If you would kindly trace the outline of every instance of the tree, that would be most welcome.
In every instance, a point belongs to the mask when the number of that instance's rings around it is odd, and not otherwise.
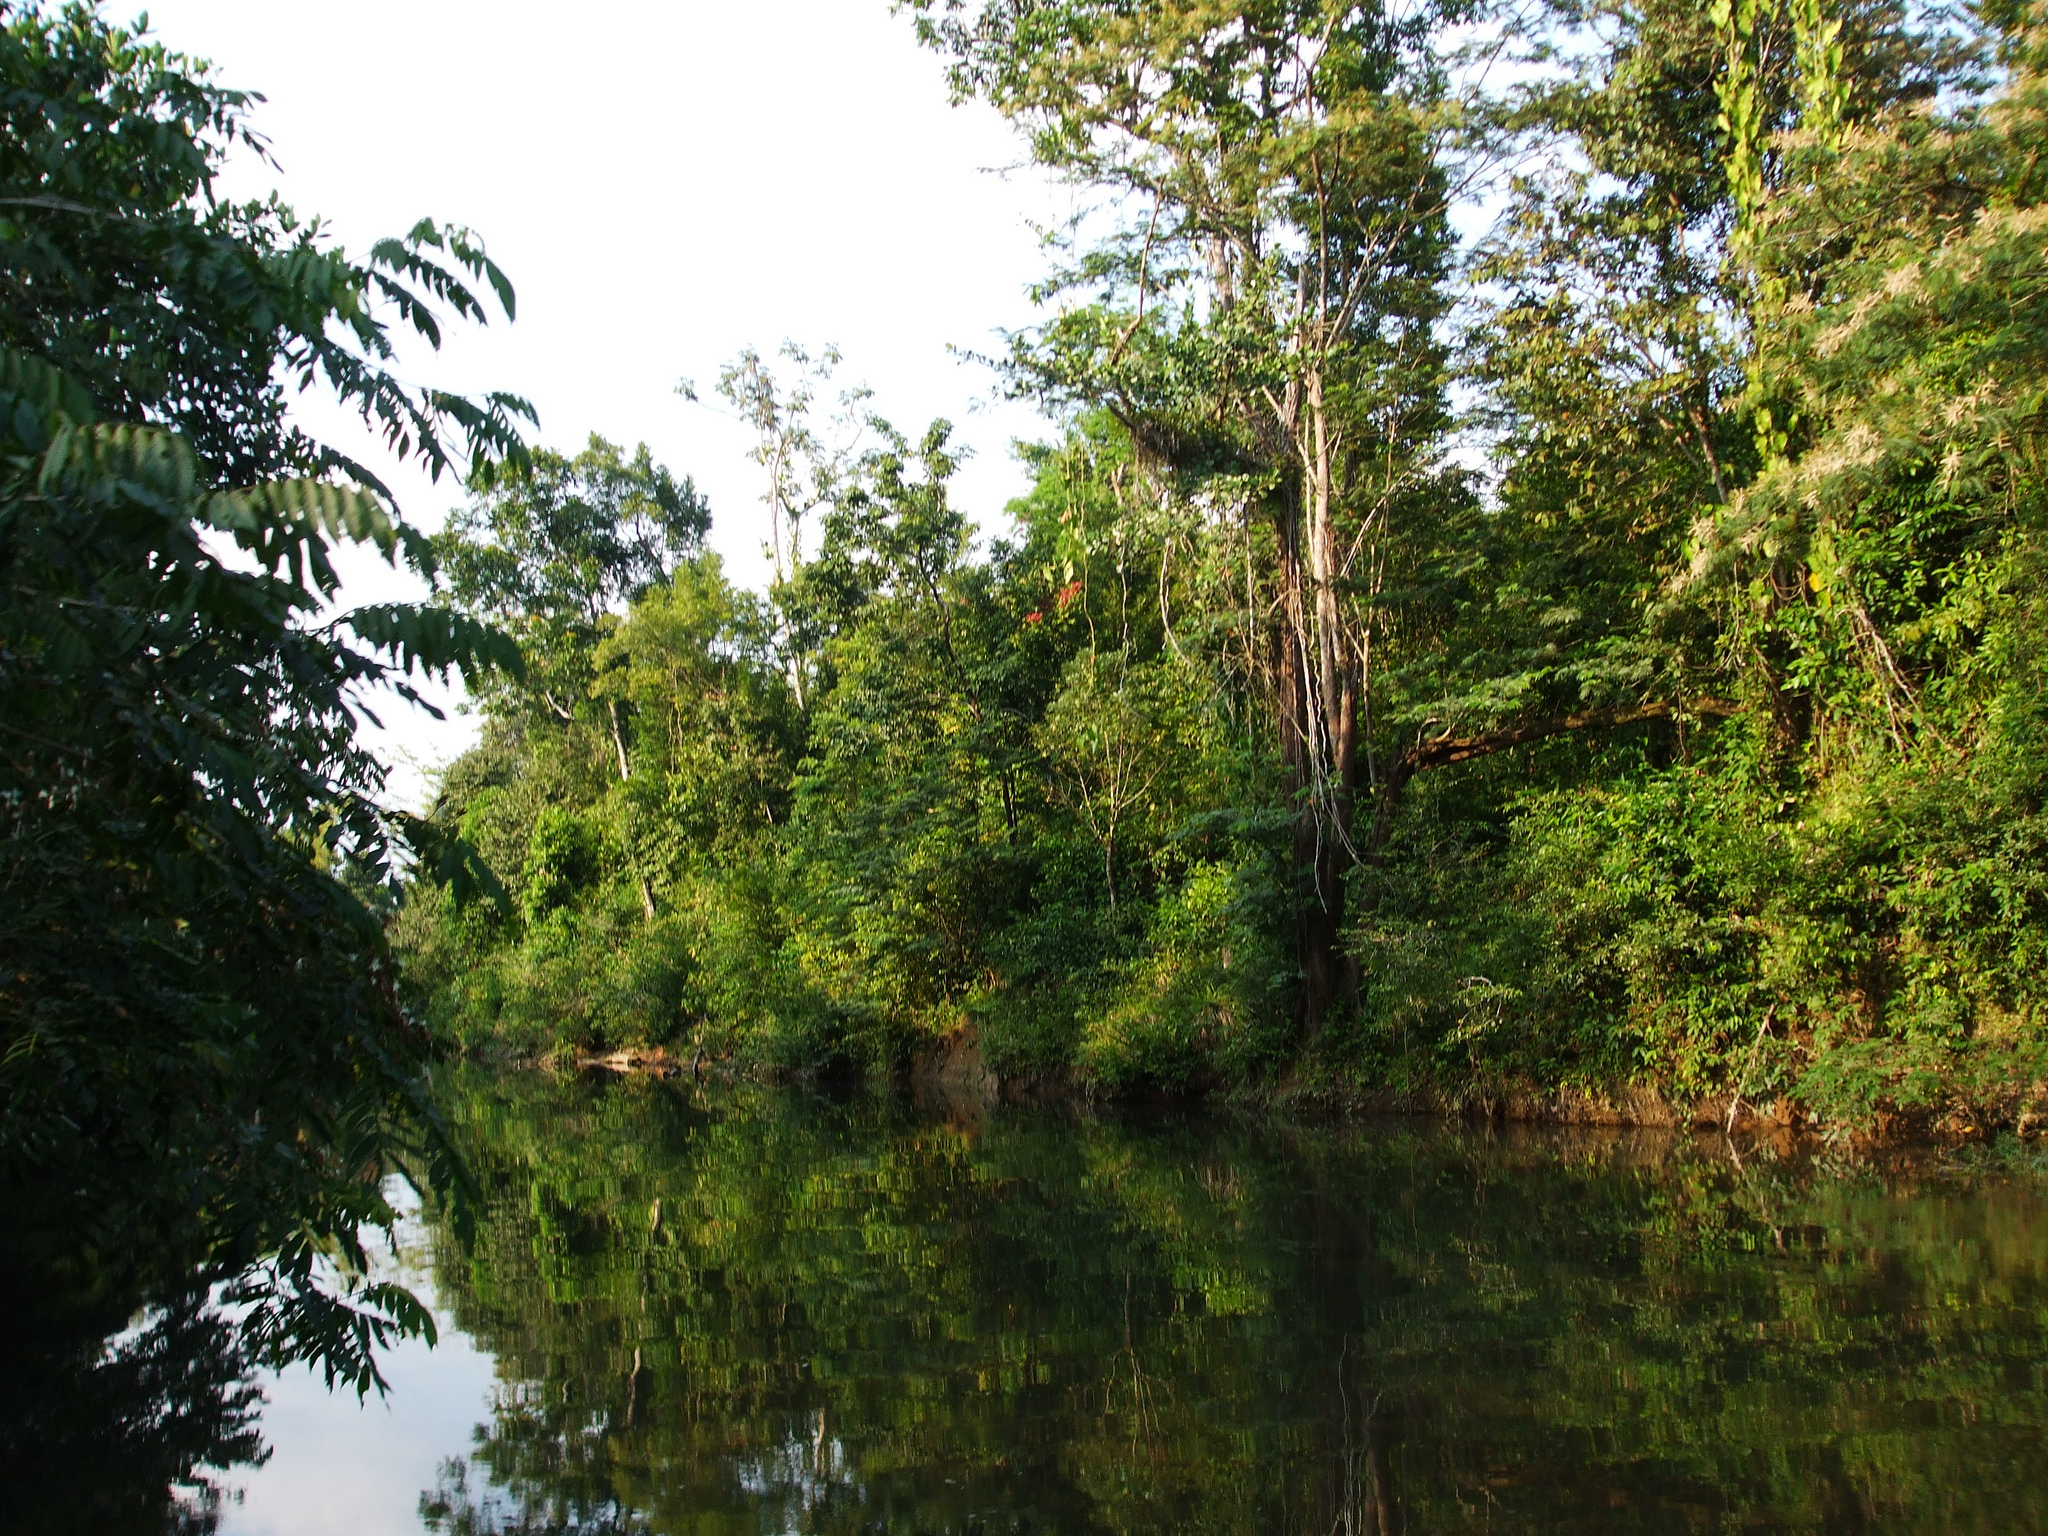
[[[820,392],[828,388],[842,359],[837,347],[826,346],[816,359],[794,341],[785,341],[779,355],[796,370],[793,379],[781,381],[756,350],[749,348],[719,372],[717,390],[757,434],[751,456],[764,472],[766,485],[761,499],[769,514],[773,597],[799,582],[804,562],[803,527],[807,517],[834,502],[850,469],[863,431],[874,424],[863,413],[871,392],[861,387],[841,391],[831,436],[821,436],[814,414]],[[782,641],[791,685],[799,710],[806,708],[807,676],[817,639],[784,605]],[[687,381],[678,390],[688,399],[696,396]]]
[[[1379,773],[1369,740],[1388,630],[1384,591],[1418,525],[1455,489],[1438,467],[1446,418],[1440,320],[1451,245],[1441,72],[1432,51],[1435,31],[1462,6],[1386,7],[1340,0],[1269,0],[1226,8],[1175,0],[1154,4],[1007,5],[915,0],[920,36],[949,56],[955,94],[982,96],[1029,131],[1035,157],[1103,199],[1115,230],[1047,284],[1049,291],[1099,292],[1023,342],[1011,364],[1018,383],[1049,402],[1108,408],[1124,425],[1160,479],[1182,494],[1226,497],[1266,527],[1263,684],[1298,815],[1294,850],[1304,883],[1299,940],[1302,1024],[1311,1036],[1347,991],[1340,945],[1356,797]]]
[[[359,541],[430,574],[429,552],[378,494],[286,424],[287,383],[324,380],[411,457],[485,477],[519,456],[520,402],[415,391],[386,370],[395,323],[435,342],[447,315],[483,316],[471,278],[511,291],[473,239],[426,224],[357,265],[275,203],[224,211],[210,189],[250,99],[214,86],[202,68],[76,7],[11,13],[0,49],[9,108],[0,148],[10,298],[0,366],[0,1042],[0,1179],[9,1245],[42,1276],[119,1302],[223,1280],[257,1357],[310,1358],[362,1389],[377,1379],[374,1346],[431,1321],[403,1288],[367,1281],[363,1235],[396,1221],[381,1184],[394,1171],[452,1187],[458,1178],[419,1080],[431,1044],[400,1012],[380,910],[402,870],[459,877],[467,867],[459,845],[379,805],[384,770],[354,738],[373,689],[410,694],[409,674],[517,665],[517,652],[486,627],[442,609],[386,604],[334,615],[336,542]]]
[[[679,482],[639,444],[631,458],[596,434],[574,459],[543,450],[532,454],[520,474],[487,482],[468,506],[454,512],[433,547],[446,572],[450,600],[464,611],[512,626],[529,661],[523,687],[554,719],[572,724],[591,702],[602,706],[621,782],[631,777],[631,764],[620,694],[596,668],[596,650],[625,607],[670,577],[678,560],[697,552],[710,522],[708,509],[688,479]]]
[[[1788,138],[1818,107],[1832,124],[1908,109],[1948,83],[1967,88],[1971,55],[1939,34],[1915,31],[1895,4],[1745,4],[1603,6],[1543,18],[1530,42],[1564,64],[1559,75],[1518,92],[1498,110],[1528,164],[1474,265],[1481,288],[1471,359],[1502,469],[1485,590],[1463,593],[1477,624],[1464,624],[1426,703],[1433,733],[1512,746],[1532,717],[1598,726],[1647,707],[1668,716],[1716,712],[1739,689],[1711,625],[1669,604],[1668,586],[1685,566],[1696,520],[1731,502],[1777,447],[1760,431],[1746,235],[1768,182],[1781,176]],[[1805,730],[1800,700],[1776,688],[1767,702],[1776,732],[1787,742]],[[1776,578],[1787,593],[1801,580],[1788,566]]]
[[[1171,724],[1160,705],[1155,679],[1132,673],[1125,656],[1089,653],[1069,663],[1060,693],[1044,715],[1037,732],[1039,744],[1054,767],[1058,795],[1078,814],[1102,850],[1104,880],[1112,910],[1116,905],[1116,856],[1119,829],[1141,812],[1163,771]]]
[[[0,74],[8,94],[7,130],[0,137],[0,240],[6,251],[0,343],[41,357],[83,383],[109,419],[154,422],[178,430],[208,474],[242,487],[275,474],[334,471],[381,490],[371,472],[293,426],[287,416],[293,394],[319,385],[357,409],[395,451],[439,474],[520,455],[519,422],[533,419],[526,401],[498,392],[474,399],[408,384],[390,369],[397,328],[437,348],[448,320],[485,320],[484,287],[511,318],[514,291],[472,233],[424,220],[356,262],[276,199],[223,204],[213,183],[232,145],[264,152],[247,114],[260,97],[220,86],[208,69],[139,32],[108,25],[77,0],[56,11],[14,8],[0,37]]]

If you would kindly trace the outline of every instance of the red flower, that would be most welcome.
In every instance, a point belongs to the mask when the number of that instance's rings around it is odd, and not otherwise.
[[[1043,618],[1042,612],[1038,611],[1033,611],[1025,616],[1024,622],[1027,624],[1036,624],[1041,622]]]

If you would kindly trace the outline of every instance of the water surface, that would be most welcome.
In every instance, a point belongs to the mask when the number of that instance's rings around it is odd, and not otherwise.
[[[952,1116],[891,1101],[527,1075],[461,1078],[449,1104],[487,1200],[467,1239],[430,1213],[417,1241],[445,1325],[460,1335],[438,1417],[405,1437],[419,1487],[411,1527],[459,1532],[1334,1532],[2048,1532],[2048,1176],[2030,1153],[1920,1154],[1871,1161],[1652,1135],[1506,1133],[1420,1122],[1353,1124],[1015,1108]],[[271,1483],[308,1430],[266,1424],[278,1451],[223,1528],[291,1530]],[[389,1418],[437,1367],[411,1356]],[[321,1503],[347,1521],[347,1480],[330,1476]],[[329,1464],[352,1442],[328,1426]]]

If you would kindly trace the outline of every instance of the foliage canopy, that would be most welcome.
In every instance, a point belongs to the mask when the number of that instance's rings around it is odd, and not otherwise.
[[[760,429],[782,559],[764,607],[729,593],[670,692],[606,683],[603,712],[501,712],[488,745],[448,781],[443,823],[477,828],[502,879],[545,879],[523,925],[423,896],[406,918],[421,994],[448,1028],[561,1049],[667,1043],[785,1068],[892,1067],[970,1042],[997,1073],[1069,1072],[1105,1089],[1251,1082],[1352,1099],[1574,1105],[1649,1091],[1686,1113],[1967,1126],[2032,1117],[2047,1085],[2041,856],[2036,159],[2044,17],[2024,4],[1961,21],[1882,0],[1472,5],[916,0],[903,8],[960,95],[992,103],[1089,210],[1054,241],[1045,323],[1015,338],[1000,367],[1057,422],[1006,534],[977,555],[951,502],[945,430],[832,457],[808,419],[837,353],[785,384],[752,352],[725,374]],[[665,597],[616,605],[580,666],[620,665]],[[565,1029],[547,1023],[601,954],[621,988]]]
[[[438,828],[382,809],[383,769],[354,736],[378,689],[417,699],[408,677],[519,666],[518,649],[483,622],[447,608],[387,603],[338,613],[334,546],[353,541],[430,575],[431,555],[364,471],[299,433],[285,417],[294,389],[330,388],[407,457],[486,476],[523,462],[521,401],[416,390],[390,371],[396,328],[436,344],[448,317],[482,318],[481,281],[510,311],[511,289],[471,236],[425,222],[357,264],[274,201],[229,208],[211,190],[252,98],[216,86],[204,69],[75,5],[58,11],[9,8],[0,46],[7,115],[0,141],[0,243],[9,293],[0,343],[0,988],[0,1189],[7,1191],[8,1266],[50,1273],[112,1305],[222,1279],[259,1356],[312,1359],[361,1388],[375,1380],[374,1344],[432,1324],[403,1288],[369,1279],[362,1234],[395,1219],[381,1181],[398,1170],[451,1187],[457,1176],[422,1088],[430,1040],[401,1013],[381,913],[402,874],[481,874]]]

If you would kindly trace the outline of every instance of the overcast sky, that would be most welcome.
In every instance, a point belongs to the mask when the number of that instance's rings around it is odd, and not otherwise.
[[[425,215],[475,228],[518,288],[518,321],[455,337],[443,353],[405,359],[416,379],[465,390],[511,389],[537,404],[542,444],[573,450],[594,430],[628,446],[641,441],[710,496],[716,545],[739,580],[758,582],[764,525],[746,431],[708,407],[677,398],[676,381],[693,377],[707,402],[719,367],[746,346],[838,343],[847,358],[842,377],[874,387],[877,407],[910,432],[944,414],[976,454],[960,479],[961,506],[986,527],[1022,485],[1008,443],[1044,430],[1025,407],[995,403],[992,377],[948,349],[989,350],[1033,316],[1024,288],[1045,269],[1034,227],[1067,212],[1066,195],[1023,169],[1012,132],[986,108],[949,106],[941,68],[884,0],[588,0],[576,5],[470,0],[158,0],[147,7],[152,28],[169,46],[212,61],[225,83],[265,94],[255,118],[280,167],[239,161],[229,184],[237,197],[277,188],[301,214],[318,214],[354,250]],[[388,717],[387,756],[434,763],[462,748],[472,724]],[[435,527],[459,492],[393,476],[406,515]],[[347,435],[330,413],[308,410],[308,423],[337,440]],[[416,803],[421,776],[402,767],[393,792]]]

